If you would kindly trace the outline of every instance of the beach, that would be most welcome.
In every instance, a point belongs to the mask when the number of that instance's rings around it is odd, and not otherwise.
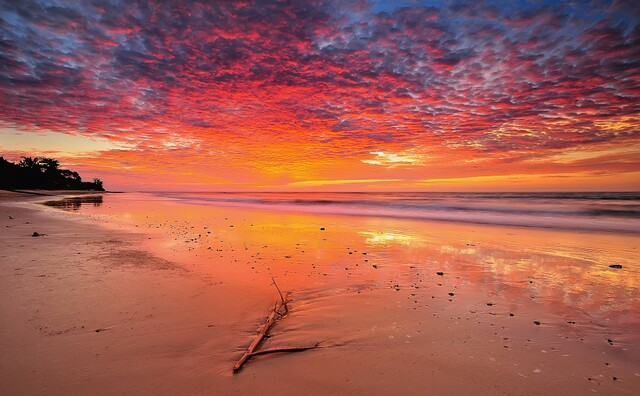
[[[64,199],[5,192],[0,199],[0,318],[0,394],[245,394],[258,392],[290,395],[363,394],[608,394],[633,395],[640,389],[640,298],[639,233],[610,230],[612,222],[601,222],[598,229],[571,229],[417,219],[399,216],[304,211],[247,204],[216,202],[142,193],[94,194],[43,206],[42,202]],[[273,354],[252,358],[235,375],[231,370],[262,327],[279,296],[273,280],[287,297],[290,312],[276,323],[259,349],[313,347],[301,352]]]

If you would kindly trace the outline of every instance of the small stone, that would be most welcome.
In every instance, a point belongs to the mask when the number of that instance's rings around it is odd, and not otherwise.
[[[33,232],[32,237],[38,237],[43,235],[41,234],[40,234],[37,232]]]
[[[320,230],[324,231],[325,229],[325,227],[321,227]]]
[[[609,268],[617,269],[621,269],[623,268],[621,264],[611,264],[613,265],[609,265]]]
[[[435,273],[438,275],[441,276],[445,275],[444,274],[444,273],[440,271],[439,271]]]
[[[509,313],[510,318],[511,317],[512,317],[516,316],[512,313]]]
[[[450,295],[448,296],[454,296],[454,293],[452,292],[447,293]]]
[[[493,306],[493,304],[494,303],[490,302],[485,305],[489,306]]]
[[[534,324],[536,325],[540,325],[541,323],[542,322],[535,320],[537,321],[533,321]]]

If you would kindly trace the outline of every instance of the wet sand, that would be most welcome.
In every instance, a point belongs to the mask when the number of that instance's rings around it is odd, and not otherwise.
[[[62,209],[35,204],[18,194],[3,193],[0,203],[0,318],[0,394],[242,394],[258,392],[289,394],[636,394],[640,386],[640,270],[637,259],[640,238],[636,235],[578,232],[359,217],[284,213],[190,205],[140,194],[103,195],[66,201]],[[290,297],[290,314],[277,323],[261,349],[318,345],[316,350],[254,358],[236,375],[230,371],[259,330],[278,297],[271,276]],[[608,267],[617,262],[623,269]]]

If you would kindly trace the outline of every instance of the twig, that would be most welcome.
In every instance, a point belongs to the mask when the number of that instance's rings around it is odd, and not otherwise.
[[[249,357],[253,357],[263,355],[277,353],[283,353],[300,352],[312,349],[319,348],[319,343],[312,346],[302,347],[297,347],[279,348],[260,351],[255,352],[251,353]]]
[[[282,304],[283,305],[285,309],[285,313],[288,313],[287,301],[285,299],[273,276],[272,277],[272,284],[275,285],[276,288],[280,296]]]

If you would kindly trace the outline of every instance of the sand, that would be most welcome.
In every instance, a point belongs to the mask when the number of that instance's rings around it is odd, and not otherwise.
[[[638,343],[639,275],[634,266],[638,236],[591,234],[333,216],[313,216],[194,206],[132,194],[108,195],[66,205],[67,212],[33,202],[43,198],[6,192],[0,195],[0,394],[246,394],[250,393],[307,394],[636,394],[640,386],[640,361]],[[291,313],[276,324],[262,348],[320,345],[311,351],[254,358],[237,375],[230,371],[259,330],[278,296],[270,277],[289,295]],[[607,267],[613,253],[623,266],[622,272]],[[593,250],[594,242],[606,247]]]

